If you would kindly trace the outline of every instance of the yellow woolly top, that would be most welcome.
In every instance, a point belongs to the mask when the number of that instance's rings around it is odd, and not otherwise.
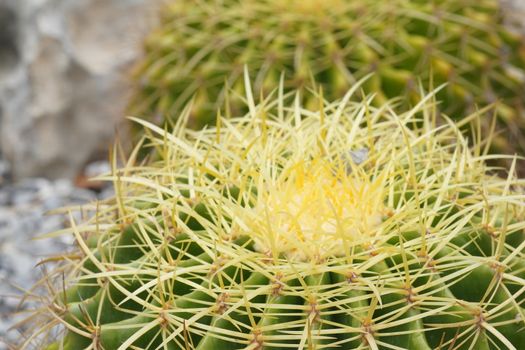
[[[300,162],[284,171],[278,180],[270,186],[255,210],[261,218],[266,218],[268,226],[255,221],[252,226],[253,231],[264,229],[263,235],[257,239],[257,249],[264,252],[283,253],[291,260],[303,260],[322,259],[328,255],[344,255],[349,249],[348,242],[360,241],[363,236],[368,239],[375,234],[382,221],[383,196],[381,183],[377,180],[372,182],[349,173],[348,166],[335,166],[326,160],[316,159],[310,162]]]

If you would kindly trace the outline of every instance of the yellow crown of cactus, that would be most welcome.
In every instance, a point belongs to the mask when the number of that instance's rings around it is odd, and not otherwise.
[[[328,102],[317,96],[318,108],[302,108],[299,97],[283,93],[283,87],[257,106],[247,89],[248,114],[243,117],[219,120],[216,127],[197,132],[177,127],[170,133],[146,121],[135,120],[148,127],[152,135],[147,144],[156,149],[159,158],[149,165],[134,165],[134,154],[125,166],[102,178],[115,181],[116,197],[100,205],[95,217],[68,230],[77,238],[78,252],[64,256],[64,264],[48,277],[66,283],[34,315],[49,319],[33,333],[48,341],[57,325],[63,325],[66,332],[46,349],[119,349],[415,349],[525,349],[525,258],[523,181],[491,175],[485,165],[487,145],[476,132],[470,145],[454,124],[435,125],[435,106],[432,96],[425,96],[416,108],[397,115],[388,105],[373,107],[372,98],[353,103],[350,96],[361,88],[357,85],[339,102]],[[464,120],[480,122],[475,114]]]
[[[136,95],[130,108],[133,115],[146,116],[158,124],[173,122],[191,97],[195,95],[190,124],[197,127],[213,124],[217,109],[225,105],[235,116],[243,105],[237,95],[226,98],[228,86],[243,95],[242,76],[244,64],[249,64],[256,94],[271,91],[278,83],[281,73],[285,74],[285,86],[290,89],[311,85],[312,78],[323,87],[326,97],[332,100],[341,98],[349,87],[368,73],[376,73],[362,86],[366,93],[375,93],[377,105],[404,95],[403,101],[418,102],[420,85],[427,90],[446,82],[448,86],[439,93],[440,110],[455,118],[471,113],[477,104],[483,105],[499,101],[497,109],[502,125],[510,123],[509,134],[495,139],[495,145],[512,154],[518,145],[525,150],[519,130],[524,130],[523,99],[525,92],[525,39],[504,27],[499,0],[345,0],[205,0],[176,0],[167,5],[162,14],[161,25],[150,35],[145,44],[145,57],[136,69]],[[315,100],[306,100],[305,106],[315,105]],[[515,136],[511,142],[507,140],[509,135]]]

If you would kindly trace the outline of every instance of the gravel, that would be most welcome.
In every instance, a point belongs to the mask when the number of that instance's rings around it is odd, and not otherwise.
[[[39,178],[29,179],[16,183],[9,183],[8,178],[8,170],[6,164],[0,160],[0,350],[8,349],[7,343],[17,340],[20,336],[20,330],[11,328],[24,317],[19,306],[21,296],[42,277],[42,270],[34,267],[44,258],[65,251],[71,246],[73,239],[69,236],[38,240],[33,239],[41,235],[58,230],[65,227],[68,220],[64,215],[48,215],[49,211],[66,206],[83,204],[111,195],[112,190],[107,186],[99,193],[86,189],[76,187],[71,180],[58,180],[52,181]],[[97,164],[91,168],[100,169],[108,169],[104,164]]]

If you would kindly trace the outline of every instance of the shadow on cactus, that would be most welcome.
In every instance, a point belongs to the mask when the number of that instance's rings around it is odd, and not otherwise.
[[[151,116],[157,125],[174,121],[191,97],[196,96],[190,124],[196,127],[213,124],[217,109],[225,104],[236,116],[243,105],[237,96],[226,99],[228,86],[243,95],[242,77],[243,65],[248,64],[252,72],[255,94],[271,91],[278,82],[281,72],[285,72],[285,86],[290,89],[311,85],[312,78],[323,87],[326,97],[332,100],[341,98],[349,87],[369,73],[376,73],[363,87],[366,93],[376,93],[376,105],[401,96],[415,104],[420,94],[419,83],[428,91],[448,81],[448,86],[438,94],[440,110],[455,119],[473,112],[476,104],[485,105],[500,101],[497,108],[501,125],[509,124],[507,135],[495,138],[497,150],[512,153],[525,150],[520,130],[525,130],[523,103],[525,94],[525,39],[504,27],[502,10],[497,0],[393,0],[387,1],[299,0],[281,1],[277,0],[251,1],[224,0],[196,1],[180,0],[166,6],[162,14],[162,24],[148,38],[145,45],[146,56],[136,69],[137,93],[130,111],[134,116]],[[305,105],[316,102],[306,100]]]
[[[253,349],[525,349],[525,288],[523,182],[510,175],[505,179],[490,174],[485,164],[487,144],[478,141],[471,148],[454,123],[436,127],[434,98],[429,94],[413,109],[397,115],[388,104],[374,108],[371,97],[358,103],[350,100],[358,85],[337,103],[314,96],[319,108],[302,107],[297,96],[283,93],[283,87],[256,106],[248,88],[248,115],[219,121],[217,127],[197,132],[177,127],[170,133],[148,122],[135,119],[154,135],[147,143],[158,150],[158,160],[148,165],[134,165],[134,155],[125,166],[102,179],[115,181],[116,198],[101,205],[95,217],[68,230],[77,238],[78,253],[64,256],[64,265],[48,278],[67,286],[56,290],[33,317],[48,319],[34,330],[35,339],[44,334],[50,350],[107,349]],[[61,324],[65,330],[52,339],[53,330]],[[478,114],[465,118],[465,122],[479,123]]]

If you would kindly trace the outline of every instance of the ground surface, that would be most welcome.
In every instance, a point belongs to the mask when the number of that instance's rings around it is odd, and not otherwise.
[[[42,259],[58,253],[67,251],[70,247],[72,242],[71,237],[59,237],[51,239],[34,240],[39,236],[62,228],[68,224],[68,218],[63,215],[49,215],[50,211],[68,205],[82,205],[110,195],[112,190],[108,187],[104,188],[100,193],[84,188],[80,188],[68,180],[61,180],[51,181],[44,179],[28,179],[14,184],[9,182],[5,175],[5,165],[0,161],[0,350],[7,349],[7,342],[16,340],[21,336],[17,329],[8,330],[24,317],[23,309],[19,308],[20,298],[42,275],[43,271],[40,267],[34,268]]]

